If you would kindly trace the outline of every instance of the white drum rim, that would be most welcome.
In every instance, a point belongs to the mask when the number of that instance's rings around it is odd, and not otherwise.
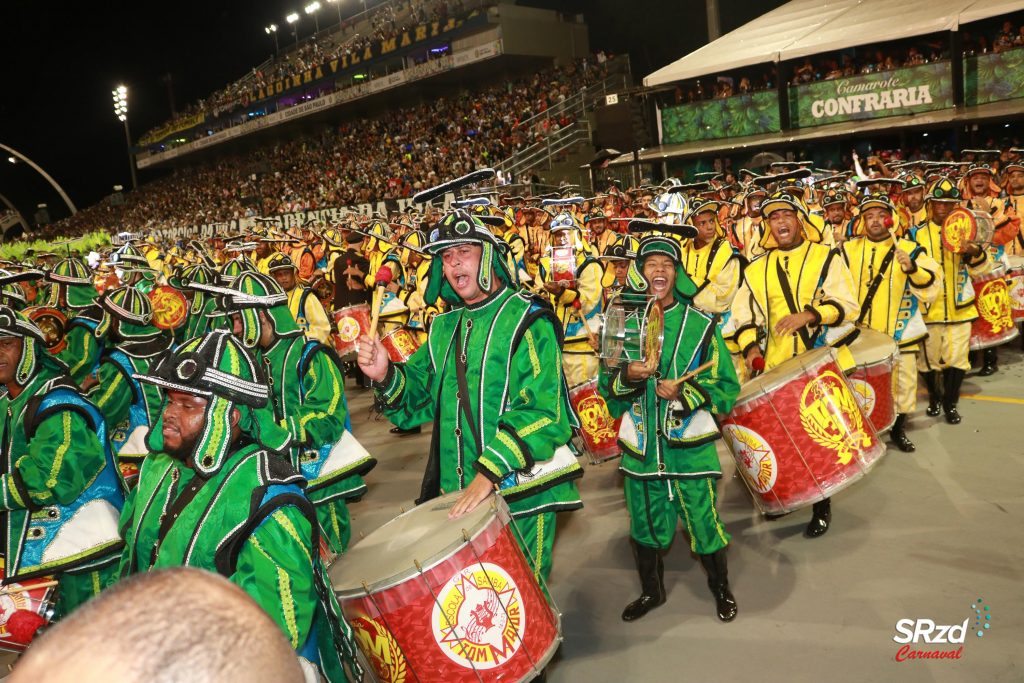
[[[748,380],[741,388],[740,393],[735,401],[733,410],[755,398],[768,394],[781,387],[797,375],[791,374],[784,374],[772,375],[766,383],[765,376],[778,370],[791,361],[799,359],[808,361],[798,366],[803,370],[807,370],[807,365],[820,363],[819,359],[827,356],[831,361],[837,361],[836,350],[830,345],[809,350],[791,358],[763,374]]]
[[[419,575],[427,572],[448,559],[459,550],[479,537],[496,517],[505,527],[510,523],[511,514],[503,498],[499,495],[494,495],[479,508],[485,512],[490,509],[494,514],[483,514],[468,527],[459,524],[460,532],[463,528],[469,537],[469,542],[461,537],[437,548],[424,558],[413,558],[407,568],[399,572],[376,578],[372,581],[364,579],[358,585],[350,581],[343,588],[336,585],[335,574],[343,572],[345,558],[350,556],[362,543],[402,520],[418,512],[422,512],[421,508],[427,505],[436,506],[440,505],[450,509],[464,492],[458,491],[425,502],[397,516],[356,543],[345,553],[337,558],[328,570],[328,574],[334,593],[339,600],[370,596],[398,586]],[[459,520],[452,520],[450,524],[457,525]],[[332,572],[336,565],[341,568],[336,572]],[[415,562],[419,562],[421,567],[417,568]]]

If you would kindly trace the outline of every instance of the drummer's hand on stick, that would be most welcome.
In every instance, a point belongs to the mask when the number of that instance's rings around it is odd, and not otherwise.
[[[679,384],[670,380],[658,380],[656,384],[655,390],[658,397],[664,400],[674,400],[679,398]]]
[[[981,247],[977,242],[970,241],[965,244],[965,254],[969,256],[976,256],[982,251]]]
[[[478,472],[469,485],[463,492],[459,499],[449,512],[448,519],[455,519],[474,510],[477,506],[488,498],[494,491],[494,484],[486,477]]]
[[[894,251],[895,257],[903,272],[907,273],[913,270],[913,264],[908,254],[899,248]]]
[[[626,379],[631,382],[639,382],[645,380],[653,374],[653,370],[648,364],[635,361],[629,363],[626,369]]]
[[[764,367],[764,359],[760,349],[755,346],[747,351],[746,356],[746,364],[752,375],[756,375],[763,371]]]
[[[775,330],[778,335],[783,336],[789,335],[806,326],[814,321],[814,315],[808,311],[804,311],[787,315],[780,319],[776,325]]]
[[[357,341],[357,362],[360,369],[367,377],[376,382],[382,381],[387,374],[390,361],[386,350],[375,334],[371,335],[361,335]]]

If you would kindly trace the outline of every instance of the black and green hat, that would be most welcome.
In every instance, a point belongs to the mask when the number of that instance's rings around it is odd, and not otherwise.
[[[52,269],[46,273],[46,280],[64,288],[66,292],[65,302],[69,308],[78,310],[88,308],[93,305],[97,294],[89,269],[80,259],[73,257],[67,257],[58,262]]]
[[[97,338],[103,338],[110,329],[113,319],[118,321],[118,335],[126,339],[147,340],[160,336],[163,332],[151,324],[153,315],[151,302],[147,296],[134,287],[125,286],[109,290],[99,297],[97,302],[103,311],[103,315],[94,333]]]
[[[266,311],[273,327],[273,331],[276,337],[293,337],[303,334],[289,309],[287,295],[273,278],[259,273],[243,272],[229,286],[192,284],[193,289],[214,293],[218,296],[216,309],[208,317],[221,317],[235,313],[240,314],[243,324],[242,342],[246,348],[251,349],[256,347],[262,334],[262,323],[258,311]]]
[[[297,272],[297,267],[291,258],[286,254],[279,252],[272,255],[269,259],[267,269],[272,273],[279,270],[292,270]]]
[[[508,245],[493,234],[480,218],[463,209],[455,209],[443,217],[433,228],[425,250],[434,257],[450,248],[466,244],[479,244],[482,248],[479,271],[477,275],[479,287],[484,291],[490,291],[492,270],[497,278],[507,286],[513,287],[517,285],[516,271],[510,260]],[[434,301],[440,296],[450,303],[457,303],[461,300],[444,277],[442,260],[436,257],[432,262],[428,277],[427,289],[424,295],[425,300]]]
[[[939,176],[929,187],[926,196],[926,201],[949,202],[954,202],[959,203],[962,199],[961,193],[955,182],[947,176]]]
[[[636,250],[636,257],[631,261],[627,273],[626,280],[629,287],[638,292],[647,292],[651,285],[643,275],[643,263],[649,257],[656,254],[667,256],[676,264],[675,290],[679,298],[689,301],[696,294],[697,288],[682,266],[682,251],[681,240],[696,237],[697,229],[690,225],[678,225],[661,223],[639,219],[635,219],[628,222],[627,229],[632,233],[641,235]]]
[[[45,365],[60,373],[66,373],[68,369],[65,363],[47,351],[45,337],[42,331],[32,322],[8,306],[0,306],[0,337],[17,337],[23,340],[22,354],[18,361],[15,380],[23,386],[33,377],[40,366]]]
[[[188,464],[203,478],[209,478],[221,468],[231,448],[231,414],[236,408],[240,414],[238,426],[241,432],[272,451],[283,452],[291,443],[287,431],[275,425],[268,411],[262,410],[269,401],[269,386],[252,353],[227,330],[216,330],[187,341],[173,353],[166,354],[148,373],[133,375],[140,381],[158,386],[167,391],[177,391],[207,398],[203,431],[193,450],[187,457]],[[147,444],[152,452],[163,452],[163,413],[148,433]]]
[[[226,286],[231,284],[242,272],[256,272],[255,268],[249,260],[242,258],[236,258],[228,261],[221,266],[218,275],[219,283]]]

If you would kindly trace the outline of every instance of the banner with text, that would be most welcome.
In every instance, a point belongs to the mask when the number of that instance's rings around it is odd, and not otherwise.
[[[938,62],[887,71],[798,85],[789,89],[791,117],[794,127],[801,128],[846,121],[877,118],[950,108],[953,104],[950,62]]]
[[[178,119],[148,133],[138,141],[138,145],[143,146],[156,143],[161,141],[175,133],[189,129],[204,123],[206,118],[205,113],[199,113],[194,115]]]
[[[777,94],[775,90],[743,94],[721,99],[716,99],[668,107],[661,110],[661,144],[676,144],[700,140],[740,137],[780,131],[780,121]]]
[[[1024,97],[1024,47],[1019,47],[1014,49],[965,57],[964,71],[965,87],[965,103],[970,106]]]

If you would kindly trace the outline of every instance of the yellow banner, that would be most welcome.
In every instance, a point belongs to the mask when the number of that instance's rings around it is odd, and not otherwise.
[[[194,115],[173,121],[149,133],[139,140],[139,145],[143,146],[158,142],[173,134],[202,124],[205,120],[205,113],[199,113]]]

